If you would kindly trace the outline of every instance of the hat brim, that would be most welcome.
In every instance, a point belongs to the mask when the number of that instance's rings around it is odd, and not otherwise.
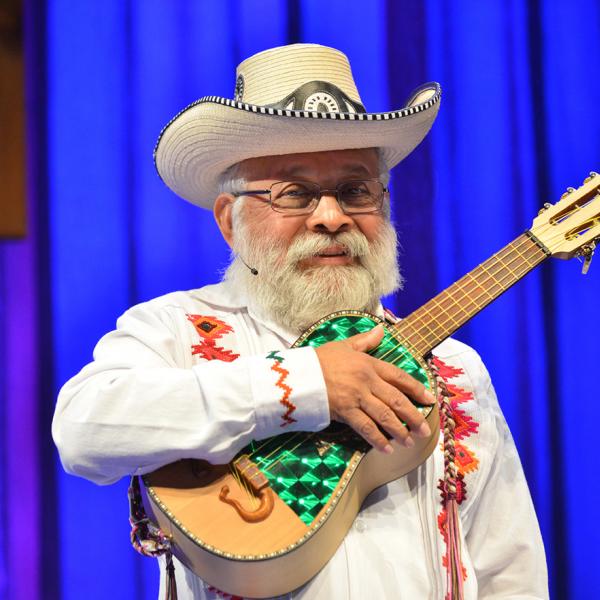
[[[167,186],[187,201],[205,208],[211,208],[217,196],[220,176],[232,165],[253,157],[362,148],[379,148],[387,168],[392,168],[411,152],[427,134],[438,112],[441,90],[437,83],[429,83],[415,90],[405,108],[397,111],[380,113],[343,113],[296,111],[254,105],[214,96],[202,98],[181,111],[162,131],[156,145],[154,155],[156,169]]]

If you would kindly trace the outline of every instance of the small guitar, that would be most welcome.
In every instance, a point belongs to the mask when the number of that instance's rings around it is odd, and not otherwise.
[[[229,465],[214,465],[198,460],[182,460],[144,476],[142,494],[146,511],[160,528],[171,537],[173,553],[206,582],[233,595],[262,598],[288,593],[307,582],[326,564],[344,538],[367,495],[376,488],[409,472],[427,459],[439,441],[439,416],[437,407],[417,406],[429,423],[433,435],[427,439],[415,438],[414,449],[400,448],[390,456],[377,452],[349,428],[336,423],[318,433],[294,432],[251,443]],[[435,392],[435,379],[425,359],[436,346],[550,255],[560,258],[583,257],[586,272],[600,235],[600,176],[593,172],[577,190],[570,188],[556,205],[546,204],[527,231],[395,326],[385,325],[385,337],[371,355],[401,367]],[[318,321],[295,342],[294,347],[317,346],[370,330],[381,319],[366,313],[351,310],[335,313]]]

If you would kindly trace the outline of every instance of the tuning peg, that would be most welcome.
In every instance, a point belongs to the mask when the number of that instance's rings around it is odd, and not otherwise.
[[[592,171],[589,175],[584,181],[584,184],[586,184],[590,182],[593,178],[598,176],[598,173]]]
[[[544,203],[543,207],[539,210],[538,215],[540,215],[546,210],[552,207],[552,204],[550,203]]]
[[[594,241],[590,244],[587,244],[581,247],[579,254],[583,259],[582,274],[587,274],[593,257],[596,245]]]

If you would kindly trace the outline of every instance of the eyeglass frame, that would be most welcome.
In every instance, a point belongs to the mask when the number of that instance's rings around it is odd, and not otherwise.
[[[269,203],[272,210],[282,214],[294,214],[298,216],[311,214],[315,211],[325,192],[334,192],[337,203],[344,214],[350,215],[371,214],[381,211],[384,202],[385,194],[389,194],[389,188],[378,179],[373,178],[371,179],[353,179],[339,183],[335,188],[329,189],[323,188],[315,182],[298,180],[294,181],[281,181],[273,182],[268,189],[260,190],[249,190],[233,191],[229,193],[236,198],[243,196],[251,196],[255,195],[268,194],[270,198],[256,198],[259,200]],[[305,212],[293,213],[293,209],[279,209],[274,208],[271,196],[273,185],[287,183],[310,184],[318,187],[318,192],[310,201],[315,203],[312,210]],[[373,210],[350,212],[346,212],[342,203],[339,197],[339,188],[344,185],[356,182],[374,182],[379,183],[382,187],[381,197],[379,201],[379,205],[375,205]]]

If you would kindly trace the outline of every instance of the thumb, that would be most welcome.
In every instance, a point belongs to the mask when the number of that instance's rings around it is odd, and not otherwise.
[[[352,349],[361,352],[365,352],[378,346],[384,335],[384,330],[382,325],[378,325],[369,331],[354,335],[346,340],[345,342],[349,344]]]

